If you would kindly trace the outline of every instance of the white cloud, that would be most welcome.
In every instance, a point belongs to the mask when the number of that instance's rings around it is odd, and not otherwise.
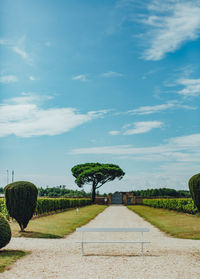
[[[49,100],[54,98],[51,96],[44,95],[42,96],[34,94],[31,92],[22,92],[20,96],[19,97],[15,97],[10,99],[7,99],[3,100],[3,102],[0,106],[6,104],[13,104],[11,105],[18,104],[36,104],[36,103],[38,104],[44,101]]]
[[[34,81],[36,80],[34,76],[29,76],[29,80]]]
[[[142,122],[137,122],[133,123],[133,128],[129,129],[127,129],[124,133],[123,131],[123,135],[129,135],[145,133],[150,131],[155,128],[161,128],[163,125],[163,123],[158,121],[144,121]]]
[[[198,38],[200,34],[200,1],[177,1],[179,0],[165,2],[156,0],[151,3],[148,7],[149,13],[148,17],[140,21],[150,28],[149,32],[150,42],[150,46],[144,53],[143,57],[147,60],[158,60],[162,59],[165,55],[167,53],[173,52],[179,48],[180,48],[183,43],[190,40],[194,40]]]
[[[109,134],[112,135],[116,135],[120,134],[120,131],[109,131]]]
[[[184,86],[184,89],[183,89],[177,92],[179,93],[179,94],[184,96],[187,97],[200,95],[200,79],[194,79],[182,78],[177,81],[177,84]]]
[[[109,71],[110,72],[103,73],[101,76],[108,78],[117,77],[121,77],[124,75],[122,74],[117,72]]]
[[[16,76],[12,75],[4,75],[6,76],[1,76],[0,79],[0,83],[11,83],[19,81],[18,80],[18,78]]]
[[[13,51],[18,54],[25,60],[29,60],[30,58],[28,54],[28,53],[16,46],[12,48]]]
[[[72,77],[72,80],[78,80],[84,82],[88,81],[87,76],[85,74],[82,74]]]
[[[131,110],[127,111],[132,114],[142,115],[156,113],[161,111],[166,110],[175,106],[174,105],[173,103],[167,103],[165,104],[158,105],[152,106],[143,106],[136,109]]]
[[[57,135],[62,133],[67,132],[76,127],[88,122],[92,120],[103,116],[107,112],[106,110],[98,111],[90,111],[86,114],[82,114],[74,108],[57,108],[43,109],[37,104],[39,97],[24,94],[22,97],[6,100],[0,105],[0,137],[4,137],[13,134],[20,137],[27,137],[47,135]]]
[[[134,174],[127,174],[125,178],[129,180],[129,185],[133,185],[131,190],[135,190],[151,188],[166,187],[177,189],[187,189],[188,191],[188,181],[192,175],[193,175],[199,172],[199,169],[200,165],[195,165],[197,166],[192,165],[189,163],[172,163],[168,164],[164,164],[161,168],[162,169],[157,169],[156,172],[145,171],[141,171]]]
[[[199,163],[200,151],[200,134],[192,134],[190,135],[182,136],[169,139],[167,143],[155,146],[145,147],[134,147],[130,145],[107,146],[86,148],[80,148],[72,150],[70,154],[105,154],[110,155],[129,156],[129,157],[134,155],[134,160],[138,160],[154,162],[154,161],[171,162],[191,162],[189,163],[195,162]]]
[[[115,135],[121,134],[124,135],[129,135],[145,133],[150,131],[155,128],[161,128],[163,126],[163,122],[155,121],[145,121],[141,122],[135,122],[131,124],[128,124],[123,126],[121,131],[109,131],[109,134],[114,136]]]
[[[136,109],[130,110],[129,109],[128,113],[138,115],[146,115],[156,113],[170,109],[175,109],[179,108],[188,109],[196,109],[196,108],[191,106],[185,105],[181,103],[177,102],[179,101],[173,100],[175,101],[170,101],[166,103],[158,105],[152,106],[143,106]]]
[[[25,44],[26,38],[27,37],[23,36],[22,37],[17,40],[19,41],[15,41],[6,39],[2,39],[0,40],[0,44],[5,46],[12,50],[13,52],[17,54],[24,60],[28,63],[31,63],[32,61],[31,57],[30,56],[26,50],[25,52]]]

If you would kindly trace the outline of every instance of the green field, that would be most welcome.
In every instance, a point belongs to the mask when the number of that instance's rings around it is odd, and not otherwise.
[[[28,252],[27,252],[16,250],[0,250],[0,272],[2,272],[9,268],[15,261],[24,256],[30,253]]]
[[[135,205],[133,206],[128,206],[129,209],[133,211],[158,228],[162,231],[165,232],[174,237],[186,239],[194,239],[199,240],[200,238],[200,217],[196,215],[194,215],[172,211],[165,209],[161,209],[140,205]]]
[[[24,236],[22,237],[45,238],[61,238],[70,233],[74,231],[78,227],[83,225],[87,223],[94,218],[107,207],[103,205],[89,205],[91,206],[80,207],[77,214],[75,209],[70,209],[64,212],[42,217],[32,219],[29,223],[28,226],[23,233],[19,231],[19,227],[16,221],[11,223],[12,236],[17,237]]]

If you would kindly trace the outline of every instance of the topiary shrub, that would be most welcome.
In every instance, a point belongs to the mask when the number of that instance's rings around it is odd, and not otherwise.
[[[0,214],[0,249],[8,244],[11,238],[11,231],[10,227],[8,223],[1,213]]]
[[[34,213],[36,207],[38,190],[37,189],[35,185],[29,182],[25,181],[19,181],[7,185],[5,188],[5,192],[6,206],[8,210],[10,217],[14,218],[18,223],[22,232],[27,226],[29,221],[32,217]]]
[[[198,209],[199,212],[200,210],[200,173],[198,174],[197,174],[191,177],[189,181],[189,189],[191,193],[193,201],[194,201],[194,203]]]

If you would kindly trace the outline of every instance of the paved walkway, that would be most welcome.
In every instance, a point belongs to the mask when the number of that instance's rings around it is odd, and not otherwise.
[[[151,244],[145,244],[145,257],[140,256],[141,249],[140,244],[86,244],[85,251],[86,256],[82,257],[81,252],[80,244],[74,242],[81,239],[81,234],[76,232],[63,239],[40,239],[12,238],[11,243],[5,248],[12,249],[31,250],[32,254],[19,260],[13,265],[11,269],[1,274],[0,278],[6,278],[13,279],[18,278],[27,279],[43,279],[47,278],[70,279],[168,279],[200,279],[200,240],[189,240],[177,239],[169,237],[164,234],[137,215],[123,206],[111,206],[86,225],[89,227],[146,227],[150,228],[150,233],[144,233],[145,238],[151,241]],[[127,233],[88,233],[87,236],[91,239],[113,239],[130,240],[133,236],[137,238],[139,234]]]

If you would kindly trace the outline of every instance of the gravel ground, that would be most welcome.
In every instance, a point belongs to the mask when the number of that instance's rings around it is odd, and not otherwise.
[[[17,261],[10,270],[6,271],[0,275],[0,278],[6,278],[13,279],[17,278],[30,279],[34,278],[41,279],[47,278],[72,279],[171,279],[200,279],[200,240],[187,240],[171,238],[164,234],[137,215],[123,206],[111,206],[86,225],[89,227],[148,227],[151,232],[143,234],[145,239],[152,242],[145,245],[145,257],[141,256],[141,244],[89,244],[85,245],[85,256],[81,256],[81,246],[76,241],[81,239],[81,233],[75,232],[63,239],[40,239],[12,238],[11,242],[6,248],[11,249],[32,250],[32,254],[25,257]],[[93,240],[106,240],[110,239],[115,240],[125,240],[138,239],[139,233],[87,233],[86,238]]]

